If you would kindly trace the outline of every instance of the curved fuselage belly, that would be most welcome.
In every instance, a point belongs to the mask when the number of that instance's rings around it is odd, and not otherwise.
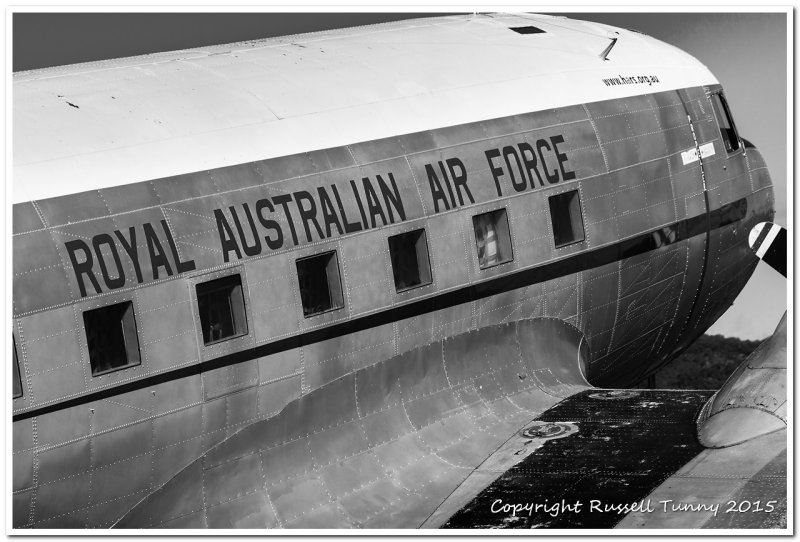
[[[14,404],[14,526],[106,526],[208,449],[252,422],[274,415],[294,399],[358,369],[445,338],[499,323],[538,317],[559,318],[581,330],[590,348],[586,375],[592,384],[613,387],[635,384],[699,336],[730,305],[756,266],[746,241],[751,226],[772,216],[772,192],[766,168],[755,148],[726,152],[704,88],[699,87],[561,108],[214,170],[15,206],[14,268],[15,338],[23,375],[23,394]],[[107,304],[131,301],[134,310],[141,363],[92,377],[82,313]],[[198,310],[198,284],[239,274],[244,295],[245,331],[228,341],[207,343]],[[424,228],[431,274],[429,284],[398,290],[388,238]],[[335,253],[340,291],[327,291],[342,300],[312,316],[296,261],[322,253]],[[491,232],[499,248],[487,250],[488,235],[473,217],[504,209],[507,228]]]

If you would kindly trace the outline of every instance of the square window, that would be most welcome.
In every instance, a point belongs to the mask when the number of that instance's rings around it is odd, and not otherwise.
[[[389,237],[388,242],[396,291],[400,292],[430,284],[432,281],[428,249],[425,230],[421,229]]]
[[[710,95],[711,100],[720,130],[721,136],[727,152],[731,153],[739,149],[739,139],[725,98],[719,93],[715,93]]]
[[[130,300],[122,303],[83,312],[83,318],[90,361],[93,377],[124,368],[141,364],[139,344],[133,304]]]
[[[328,252],[300,259],[296,261],[303,311],[305,318],[333,310],[340,309],[344,306],[342,289],[338,265],[338,259],[335,251]]]
[[[480,268],[484,269],[513,260],[513,255],[506,209],[500,209],[490,212],[473,216],[473,221],[478,259]]]
[[[20,373],[19,369],[17,353],[15,341],[12,335],[13,359],[13,398],[17,398],[21,397],[23,393],[22,389]]]
[[[248,333],[241,279],[240,274],[236,274],[205,282],[196,284],[197,299],[204,345],[208,345],[242,336]]]
[[[549,197],[549,205],[554,236],[555,243],[555,247],[558,248],[582,241],[585,237],[578,190],[568,192]]]

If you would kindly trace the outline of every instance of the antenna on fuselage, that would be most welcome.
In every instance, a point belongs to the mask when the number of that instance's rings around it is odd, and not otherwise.
[[[614,46],[618,40],[619,32],[613,31],[608,31],[608,37],[612,42],[604,49],[600,55],[601,60],[609,60],[607,57]]]

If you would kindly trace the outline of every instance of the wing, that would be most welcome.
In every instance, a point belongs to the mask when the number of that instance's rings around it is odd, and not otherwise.
[[[783,417],[782,425],[764,435],[736,433],[731,439],[745,443],[720,449],[706,449],[698,439],[698,415],[708,424],[734,410],[747,411],[764,398],[764,385],[747,401],[743,386],[756,370],[768,370],[775,382],[785,375],[785,319],[774,336],[754,353],[719,392],[660,390],[600,390],[590,387],[581,375],[586,346],[576,329],[559,320],[535,319],[473,331],[359,370],[297,400],[274,418],[251,425],[209,451],[144,500],[117,523],[116,527],[252,528],[440,528],[549,527],[557,528],[786,527],[785,404],[768,415]],[[783,352],[784,375],[776,367]],[[736,512],[725,511],[735,501]]]

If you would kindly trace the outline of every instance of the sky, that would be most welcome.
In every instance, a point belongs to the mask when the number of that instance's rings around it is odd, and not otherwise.
[[[787,74],[786,63],[787,47],[786,14],[759,13],[572,13],[562,15],[641,31],[687,51],[708,66],[722,84],[740,135],[754,143],[764,155],[775,186],[777,223],[787,227]],[[436,14],[390,13],[13,13],[13,70],[16,71],[290,34],[375,23]],[[771,334],[786,309],[787,281],[764,263],[759,263],[755,273],[730,310],[708,332],[748,339],[761,339]]]

